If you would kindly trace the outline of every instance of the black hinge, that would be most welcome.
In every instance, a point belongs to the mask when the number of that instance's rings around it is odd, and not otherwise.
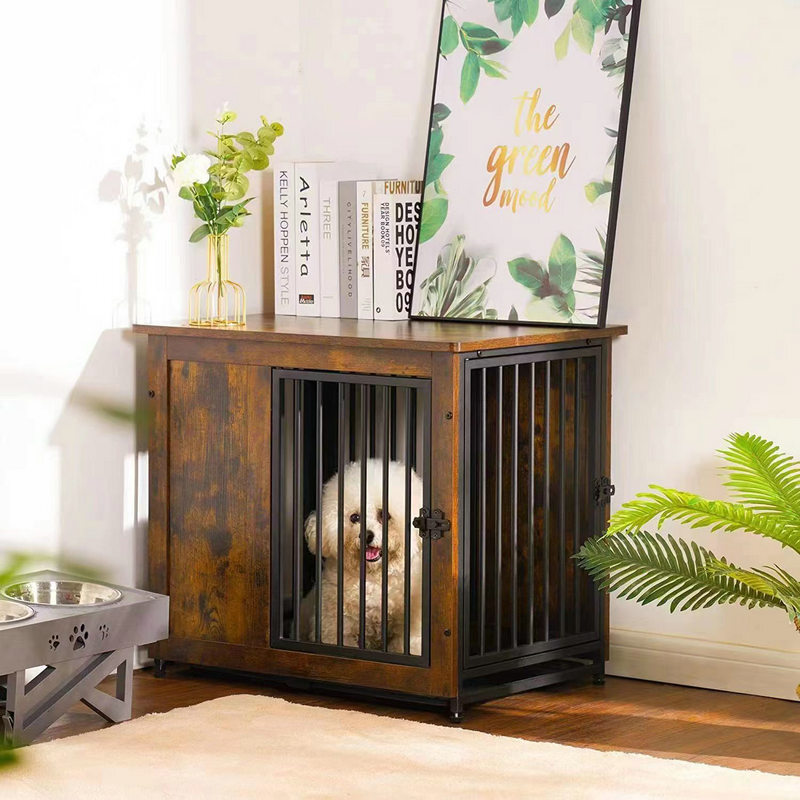
[[[442,538],[445,531],[451,530],[451,522],[445,518],[444,513],[440,510],[436,509],[432,511],[426,508],[422,508],[418,517],[414,519],[412,523],[415,528],[419,530],[420,537],[424,539],[429,536],[431,540],[437,540]]]
[[[615,495],[616,487],[612,484],[610,478],[603,476],[594,481],[594,500],[596,505],[600,507],[611,503],[611,497]]]

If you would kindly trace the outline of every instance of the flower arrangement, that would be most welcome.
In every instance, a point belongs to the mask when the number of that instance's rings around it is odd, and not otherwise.
[[[254,197],[246,197],[249,187],[248,172],[266,170],[274,153],[274,141],[285,132],[280,122],[269,123],[264,115],[260,116],[261,126],[255,131],[225,132],[226,125],[236,120],[237,114],[224,107],[216,116],[217,130],[208,132],[216,141],[216,148],[193,154],[179,153],[172,157],[172,176],[180,197],[192,203],[194,214],[203,222],[190,234],[189,241],[195,243],[208,237],[208,279],[195,285],[190,294],[190,325],[244,325],[245,297],[242,287],[228,279],[227,251],[227,233],[229,229],[241,227],[249,213],[247,207]]]

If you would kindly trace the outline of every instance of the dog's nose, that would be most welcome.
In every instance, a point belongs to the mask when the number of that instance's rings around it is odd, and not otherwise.
[[[372,544],[375,538],[375,536],[374,532],[370,530],[371,531],[367,531],[366,538],[367,545],[368,544]]]

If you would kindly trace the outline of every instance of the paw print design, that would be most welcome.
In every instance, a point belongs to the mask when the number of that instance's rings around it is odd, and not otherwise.
[[[89,637],[89,633],[86,629],[84,623],[79,626],[75,626],[73,629],[73,634],[70,635],[69,640],[73,645],[73,650],[75,651],[84,648]]]
[[[49,647],[52,651],[56,651],[60,644],[60,640],[58,634],[53,634],[48,641]]]
[[[109,627],[105,624],[101,624],[98,629],[98,632],[101,638],[101,640],[105,640],[110,634]]]

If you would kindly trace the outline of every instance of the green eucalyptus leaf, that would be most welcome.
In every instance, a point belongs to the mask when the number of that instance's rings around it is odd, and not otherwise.
[[[438,153],[432,160],[429,160],[428,168],[426,176],[426,186],[433,182],[438,181],[445,168],[450,164],[454,157],[453,155],[450,155]]]
[[[477,87],[480,74],[480,63],[477,54],[473,52],[469,52],[466,57],[461,71],[460,90],[460,95],[462,102],[466,103],[471,99],[475,92]]]
[[[577,0],[576,5],[577,12],[588,22],[595,28],[599,28],[605,25],[607,15],[614,5],[615,0]]]
[[[539,0],[518,0],[522,8],[523,18],[527,26],[533,25],[538,15],[539,7]]]
[[[556,240],[551,251],[548,263],[549,277],[551,285],[559,289],[562,294],[572,290],[577,272],[577,264],[575,248],[570,240],[562,234]]]
[[[464,22],[461,27],[461,31],[465,40],[465,45],[467,49],[484,55],[490,55],[506,48],[510,43],[510,41],[499,37],[497,33],[491,29],[484,26],[468,22]]]
[[[443,20],[442,27],[440,45],[440,51],[445,56],[449,55],[457,48],[459,40],[458,26],[453,17],[449,15]]]
[[[258,139],[261,144],[271,143],[274,142],[277,137],[277,135],[273,129],[269,126],[265,126],[258,129],[257,134]]]
[[[548,17],[551,18],[560,12],[565,4],[565,0],[545,0],[545,11]]]
[[[514,0],[494,0],[496,18],[500,21],[506,21],[511,15],[512,11],[512,7]]]
[[[235,141],[244,146],[249,143],[253,143],[256,141],[256,137],[250,132],[244,131],[234,136]]]
[[[512,9],[511,21],[512,25],[512,32],[514,36],[517,36],[522,27],[523,21],[523,14],[519,1],[515,0]]]
[[[507,70],[507,68],[499,62],[490,59],[480,58],[480,64],[483,69],[485,74],[489,77],[495,78],[506,79],[507,77],[503,70]]]
[[[509,271],[515,281],[535,292],[548,284],[547,274],[540,263],[532,259],[525,257],[521,257],[508,262]]]
[[[194,230],[191,235],[189,239],[190,243],[195,243],[200,241],[212,232],[207,224],[203,224]]]
[[[246,146],[245,151],[252,161],[252,169],[259,171],[265,169],[269,164],[269,155],[265,147],[258,144],[250,144]]]
[[[591,54],[594,46],[595,32],[595,26],[579,13],[574,13],[571,23],[572,35],[579,47],[588,54]]]
[[[568,54],[571,30],[571,20],[555,43],[555,53],[557,60],[563,60]]]
[[[435,124],[441,123],[443,121],[451,114],[450,108],[444,104],[440,103],[436,103],[433,107],[432,119]]]
[[[186,200],[193,201],[194,198],[190,189],[188,186],[182,186],[178,193],[179,197]]]
[[[436,234],[443,224],[447,216],[449,203],[447,197],[434,197],[424,201],[422,209],[422,214],[420,226],[419,239],[421,243],[429,240]]]
[[[440,129],[435,129],[431,131],[428,150],[429,159],[435,158],[435,157],[440,151],[443,139],[443,131]]]
[[[590,203],[594,203],[603,195],[612,191],[612,183],[605,181],[595,181],[585,185],[585,194],[587,199]]]
[[[562,295],[557,295],[553,297],[553,302],[557,312],[568,320],[574,315],[576,304],[576,300],[574,292],[571,290]]]

